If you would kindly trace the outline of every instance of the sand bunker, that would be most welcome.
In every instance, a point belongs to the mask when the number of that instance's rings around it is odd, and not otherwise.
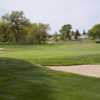
[[[58,66],[60,67],[55,66],[53,67],[49,67],[51,70],[60,71],[72,73],[79,74],[80,75],[91,76],[100,78],[100,65],[80,65],[76,66]]]

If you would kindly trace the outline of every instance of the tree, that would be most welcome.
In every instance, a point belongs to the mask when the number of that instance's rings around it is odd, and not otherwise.
[[[88,35],[94,39],[100,39],[100,24],[97,24],[91,28],[88,33]]]
[[[28,28],[28,32],[27,39],[28,43],[32,43],[36,44],[40,43],[39,44],[45,43],[48,37],[48,31],[50,28],[48,24],[44,24],[40,23],[39,24],[35,23],[34,24],[30,24],[32,25]]]
[[[75,38],[76,40],[79,39],[80,34],[79,30],[76,30],[75,34]]]
[[[12,31],[10,29],[9,24],[4,22],[5,21],[0,21],[0,42],[7,42],[11,40],[9,39],[13,39],[12,36]]]
[[[13,34],[13,37],[11,37],[15,39],[14,40],[15,42],[19,42],[25,39],[25,35],[24,31],[25,27],[26,27],[30,24],[29,20],[25,17],[23,11],[15,11],[11,12],[9,15],[9,13],[4,15],[3,17],[2,15],[2,19],[5,23],[9,24],[9,29],[12,30]]]
[[[64,40],[69,39],[67,40],[71,40],[71,33],[72,25],[68,24],[67,25],[63,25],[60,31],[60,32],[62,35],[62,39]]]
[[[37,36],[39,44],[40,43],[45,43],[47,39],[48,35],[48,31],[50,30],[49,24],[45,24],[39,23],[38,26],[38,32]]]
[[[56,42],[59,41],[59,35],[56,31],[53,36],[53,37]]]
[[[87,34],[85,31],[84,29],[82,34],[85,35]]]
[[[47,39],[48,35],[48,30],[49,32],[50,28],[48,24],[39,23],[37,24],[38,23],[33,23],[31,22],[27,19],[22,11],[13,11],[13,12],[5,14],[6,15],[2,16],[2,18],[0,22],[0,41],[4,42],[8,42],[23,43],[32,43],[30,44],[34,43],[34,44],[38,43],[42,44],[40,43],[45,43]]]

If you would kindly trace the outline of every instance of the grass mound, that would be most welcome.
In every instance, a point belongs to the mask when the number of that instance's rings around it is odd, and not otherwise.
[[[44,67],[34,65],[28,62],[22,60],[5,58],[0,58],[0,100],[100,100],[100,94],[99,96],[100,90],[100,79],[85,77],[72,74],[60,73],[61,72],[50,71]]]
[[[32,99],[37,100],[52,100],[52,96],[50,96],[51,92],[51,88],[48,86],[51,86],[47,84],[49,84],[48,79],[47,81],[48,76],[45,70],[44,71],[41,67],[33,65],[30,63],[23,61],[15,59],[2,58],[1,60],[0,58],[0,100],[34,100]]]

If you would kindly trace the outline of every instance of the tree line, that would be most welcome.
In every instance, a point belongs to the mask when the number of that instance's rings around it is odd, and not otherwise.
[[[49,33],[50,28],[49,24],[37,23],[32,23],[29,19],[28,20],[25,16],[23,11],[13,11],[10,13],[8,13],[2,16],[1,15],[0,22],[0,42],[4,42],[17,43],[24,43],[35,44],[39,44],[46,43],[46,42],[50,36]],[[73,37],[77,41],[82,34],[78,31],[80,30],[73,31],[72,29],[72,25],[68,24],[65,25],[63,25],[59,31],[60,34],[55,33],[53,36],[53,37],[56,41],[59,40],[60,39],[61,40],[72,40]],[[98,24],[96,25],[90,29],[87,33],[84,31],[83,30],[83,35],[87,35],[86,34],[93,39],[100,38],[100,24]],[[59,38],[58,40],[58,36]]]
[[[10,13],[8,13],[6,14],[1,17],[0,24],[0,42],[6,42],[21,43],[31,43],[31,44],[33,43],[38,44],[45,43],[46,40],[48,35],[49,26],[48,24],[38,23],[34,23],[30,22],[30,20],[26,18],[23,12],[23,11],[14,11]]]

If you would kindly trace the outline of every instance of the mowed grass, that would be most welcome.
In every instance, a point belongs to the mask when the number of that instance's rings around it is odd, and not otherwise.
[[[86,77],[68,73],[57,72],[55,71],[51,71],[46,67],[42,66],[45,65],[49,65],[47,66],[54,65],[65,65],[86,64],[100,64],[100,45],[92,42],[66,42],[68,43],[64,43],[52,45],[5,45],[1,44],[0,47],[4,49],[0,49],[0,100],[100,100],[100,79],[98,78]]]
[[[59,44],[51,45],[0,45],[1,48],[4,48],[4,50],[0,50],[0,57],[16,58],[19,59],[31,62],[34,64],[47,65],[47,66],[54,65],[69,65],[86,64],[100,64],[100,44],[96,44],[95,42],[90,42],[84,41],[78,42],[72,41],[74,42],[68,42]]]
[[[100,79],[95,78],[85,77],[68,73],[57,72],[48,70],[47,68],[42,66],[38,66],[26,61],[16,59],[6,58],[0,58],[0,100],[100,100]]]

